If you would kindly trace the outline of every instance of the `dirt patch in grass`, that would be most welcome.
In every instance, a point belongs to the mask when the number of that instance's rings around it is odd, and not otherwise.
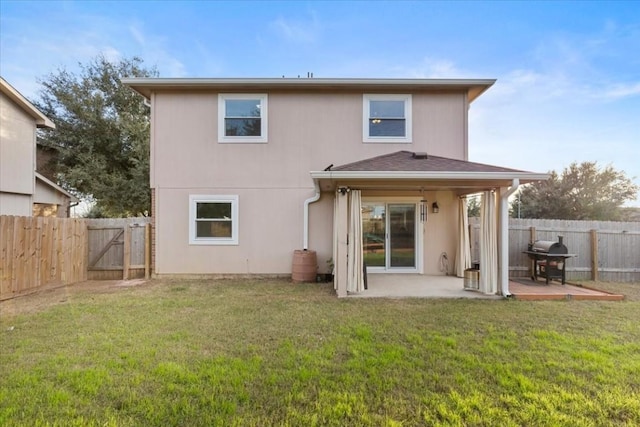
[[[607,292],[624,295],[626,300],[631,301],[640,301],[640,283],[635,282],[627,283],[612,282],[592,281],[578,281],[580,282],[573,282],[586,287],[601,290]]]
[[[148,285],[148,281],[140,279],[126,281],[122,280],[114,281],[100,281],[94,280],[44,289],[37,292],[16,297],[8,300],[0,301],[0,318],[4,318],[21,314],[27,314],[40,312],[54,306],[67,303],[75,296],[79,295],[113,293],[121,291],[125,288],[138,287]]]

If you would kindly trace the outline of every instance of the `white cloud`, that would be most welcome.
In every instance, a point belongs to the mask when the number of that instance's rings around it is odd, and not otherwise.
[[[224,68],[224,60],[211,52],[210,45],[204,43],[199,40],[195,40],[193,43],[195,52],[199,62],[200,68],[199,75],[208,77],[222,75]]]
[[[630,52],[640,52],[640,25],[621,26],[610,20],[604,23],[601,30],[590,33],[569,33],[555,34],[542,39],[534,50],[532,56],[534,60],[531,65],[544,77],[542,88],[547,97],[571,97],[577,102],[594,102],[609,101],[640,95],[640,57]]]
[[[146,44],[145,38],[141,30],[139,30],[137,26],[133,24],[129,26],[129,31],[131,34],[133,38],[138,45],[145,46]]]
[[[27,97],[35,97],[39,88],[37,80],[62,68],[75,72],[79,64],[87,63],[99,55],[103,55],[109,62],[115,62],[126,56],[141,56],[148,66],[156,65],[163,74],[170,76],[183,76],[187,74],[184,64],[169,52],[165,38],[146,34],[141,25],[124,21],[115,21],[104,16],[71,12],[61,17],[51,17],[59,23],[64,21],[65,31],[52,31],[47,22],[41,25],[27,19],[14,19],[11,23],[12,31],[3,30],[0,46],[1,55],[0,60],[3,76],[18,88]]]
[[[277,34],[288,42],[306,44],[318,41],[321,31],[321,26],[316,14],[312,12],[310,18],[298,20],[290,19],[280,16],[276,19],[270,22],[269,27]]]
[[[613,84],[605,88],[599,93],[600,97],[605,99],[612,100],[636,96],[640,96],[640,82],[635,83],[625,83]]]
[[[105,59],[111,63],[115,63],[121,60],[122,59],[122,55],[120,51],[113,47],[107,47],[102,49],[101,53],[105,58]]]
[[[134,23],[129,25],[128,29],[133,39],[138,46],[139,51],[136,55],[142,57],[147,65],[156,65],[164,77],[183,77],[187,75],[186,67],[181,61],[170,53],[166,46],[167,42],[166,37],[152,34],[146,34],[141,23]]]
[[[399,77],[412,78],[466,78],[473,77],[469,71],[459,69],[453,60],[442,58],[424,57],[418,64],[405,66],[394,66],[392,69],[392,74]]]
[[[640,58],[628,53],[640,50],[640,32],[636,29],[619,27],[610,22],[600,31],[593,34],[558,34],[544,38],[531,51],[523,65],[497,73],[497,84],[474,103],[470,111],[470,156],[471,160],[542,172],[550,170],[559,171],[573,162],[596,161],[602,164],[611,164],[617,169],[626,171],[629,176],[640,176],[636,155],[640,141],[640,129],[637,124],[637,118],[640,113]]]
[[[96,36],[92,31],[72,30],[55,34],[44,34],[36,27],[25,28],[30,34],[2,41],[2,74],[9,80],[27,97],[34,97],[38,89],[37,80],[62,68],[72,71],[76,70],[79,63],[85,63],[102,53],[109,61],[114,61],[122,56],[120,51],[106,40]]]

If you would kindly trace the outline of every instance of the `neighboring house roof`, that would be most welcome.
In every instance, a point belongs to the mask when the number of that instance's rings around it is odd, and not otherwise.
[[[55,124],[41,112],[19,92],[1,77],[0,78],[0,91],[6,96],[18,105],[28,114],[35,119],[36,125],[37,127],[55,128]]]
[[[35,178],[56,191],[68,197],[73,204],[79,202],[79,199],[70,193],[65,190],[61,187],[44,176],[37,172],[35,172]]]
[[[344,91],[357,90],[377,92],[391,92],[442,91],[458,90],[466,91],[470,103],[495,83],[496,79],[394,79],[318,78],[234,78],[227,79],[214,78],[125,78],[121,81],[148,99],[155,90],[178,90],[182,91],[201,90],[223,90],[244,91],[281,90],[330,91],[340,92]]]
[[[328,170],[311,172],[311,177],[324,182],[323,189],[330,189],[336,180],[369,181],[400,181],[415,182],[419,181],[435,183],[437,187],[448,188],[462,188],[508,186],[512,180],[518,179],[520,184],[549,179],[549,174],[531,172],[472,162],[429,155],[425,153],[415,153],[408,151],[399,151],[335,167]]]

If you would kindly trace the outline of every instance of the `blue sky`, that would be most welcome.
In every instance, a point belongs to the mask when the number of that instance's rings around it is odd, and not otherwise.
[[[115,1],[0,1],[0,74],[27,97],[37,97],[38,79],[61,67],[72,71],[100,53],[109,58],[140,56],[149,67],[155,65],[163,77],[294,77],[313,72],[315,77],[461,78],[496,78],[498,82],[472,105],[470,112],[470,160],[539,172],[560,171],[572,162],[597,161],[602,166],[611,164],[640,183],[640,1],[567,2],[301,2]],[[640,199],[630,204],[640,207]]]

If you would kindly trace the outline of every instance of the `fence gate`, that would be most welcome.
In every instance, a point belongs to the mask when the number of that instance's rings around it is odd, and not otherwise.
[[[88,280],[106,280],[129,279],[149,276],[147,245],[150,224],[147,218],[127,218],[125,219],[92,219],[87,221],[88,243]]]

